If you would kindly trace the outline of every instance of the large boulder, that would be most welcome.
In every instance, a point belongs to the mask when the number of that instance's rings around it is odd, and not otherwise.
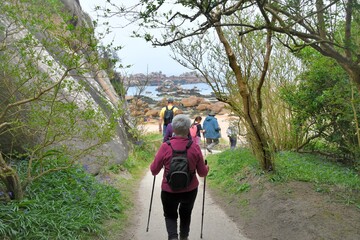
[[[199,111],[206,111],[210,109],[211,104],[209,103],[202,103],[198,105],[196,109]]]
[[[155,109],[150,109],[146,111],[145,116],[150,117],[159,117],[159,115],[160,111]]]
[[[216,103],[212,103],[209,107],[209,110],[215,112],[217,114],[221,112],[226,105],[225,103],[221,102],[214,102]]]
[[[191,96],[187,98],[183,98],[181,101],[181,104],[185,107],[194,107],[198,105],[201,101],[201,98],[199,98],[195,96]]]
[[[99,54],[93,52],[86,43],[91,40],[79,34],[79,39],[72,39],[67,44],[56,44],[59,39],[51,34],[64,33],[63,37],[65,38],[71,35],[70,31],[76,32],[77,27],[84,26],[91,27],[91,19],[82,11],[78,0],[61,0],[64,5],[64,11],[71,13],[72,19],[65,19],[74,26],[64,31],[63,27],[53,31],[40,28],[39,32],[30,21],[23,26],[18,22],[13,21],[12,16],[4,14],[1,9],[0,29],[4,33],[10,30],[11,34],[4,37],[0,30],[0,37],[3,37],[4,50],[14,55],[13,62],[9,62],[8,72],[3,71],[11,80],[12,76],[11,68],[15,67],[19,72],[23,72],[21,77],[28,77],[26,64],[13,64],[17,62],[23,63],[30,57],[33,67],[38,69],[31,72],[31,79],[21,86],[23,92],[15,92],[14,97],[21,99],[33,96],[37,92],[44,88],[43,101],[43,107],[38,107],[38,112],[46,111],[53,106],[45,97],[46,94],[52,94],[54,101],[74,104],[79,111],[88,108],[100,117],[95,120],[91,116],[87,119],[73,118],[79,132],[73,132],[73,138],[66,138],[59,134],[54,136],[58,142],[46,145],[49,150],[65,146],[73,153],[82,153],[80,159],[75,159],[91,173],[96,174],[106,165],[120,164],[128,158],[129,147],[125,125],[122,119],[118,119],[111,139],[105,143],[97,145],[99,137],[93,132],[87,132],[90,126],[94,126],[94,129],[101,129],[105,125],[113,120],[121,103],[106,73],[87,61],[89,56]],[[22,152],[26,150],[45,139],[52,132],[38,131],[28,128],[20,134],[14,135],[0,134],[0,150],[5,154],[13,151]],[[46,86],[54,85],[64,76],[63,86],[55,94],[51,90],[45,91]],[[82,70],[70,67],[73,62],[64,60],[64,56],[79,60]],[[47,22],[53,20],[54,28],[63,21],[62,16],[57,16],[54,10],[53,19],[42,19]],[[32,109],[29,104],[23,108],[22,118],[26,119]],[[37,89],[33,90],[34,83],[44,83]],[[28,52],[19,54],[14,54],[17,50],[21,51],[22,47]],[[2,94],[5,98],[5,91],[2,87],[10,87],[0,84]],[[93,138],[87,142],[84,141],[86,134]],[[58,115],[66,118],[71,116],[66,116],[59,111]],[[0,101],[0,106],[8,104],[8,102]],[[24,38],[30,39],[29,35],[33,38],[33,42]],[[34,52],[37,58],[31,58]],[[12,101],[11,97],[7,97],[7,101]],[[20,46],[24,41],[27,46]],[[1,143],[12,143],[7,146]],[[12,4],[11,0],[6,4]],[[83,135],[83,139],[77,138]],[[94,71],[85,71],[89,69]],[[40,102],[37,106],[41,106]],[[102,122],[98,122],[99,118]]]

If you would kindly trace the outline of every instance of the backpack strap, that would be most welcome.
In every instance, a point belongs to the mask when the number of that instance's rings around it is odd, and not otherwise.
[[[173,152],[174,150],[171,144],[170,140],[167,140],[166,142],[171,148]]]
[[[189,149],[193,142],[192,139],[189,139],[188,144],[187,142],[186,149],[184,150],[177,150],[173,149],[172,145],[171,144],[170,140],[167,140],[166,143],[171,147],[173,156],[175,155],[173,154],[183,154],[187,155],[187,150]],[[196,171],[195,169],[191,172],[190,172],[192,176],[195,175]]]
[[[186,146],[186,150],[189,149],[193,142],[192,139],[189,139],[189,140]]]
[[[167,140],[166,142],[171,148],[174,154],[175,153],[183,153],[183,152],[187,153],[188,148],[189,149],[193,142],[192,139],[189,139],[188,144],[187,142],[186,149],[184,150],[177,150],[173,149],[172,145],[171,144],[170,140]]]

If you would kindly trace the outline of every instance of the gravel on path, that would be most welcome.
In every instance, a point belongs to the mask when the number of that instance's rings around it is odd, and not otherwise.
[[[160,188],[163,172],[161,171],[156,177],[151,210],[149,228],[148,232],[146,232],[149,212],[151,193],[153,181],[154,178],[149,170],[140,184],[137,195],[138,202],[136,208],[136,216],[134,220],[133,232],[131,238],[133,240],[166,240],[167,236],[160,195],[161,190]],[[203,225],[203,229],[202,240],[248,240],[248,238],[244,237],[236,225],[213,200],[208,192],[205,191],[205,199]],[[192,215],[192,221],[190,227],[190,232],[189,239],[191,240],[200,239],[201,229],[203,194],[203,178],[198,177],[200,180],[199,191],[195,203]]]

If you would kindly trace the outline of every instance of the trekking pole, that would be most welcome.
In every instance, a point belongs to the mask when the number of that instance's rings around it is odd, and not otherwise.
[[[203,226],[204,211],[205,195],[206,179],[206,175],[204,178],[204,182],[203,195],[202,209],[202,213],[201,226],[201,230],[200,237],[202,240]],[[207,165],[207,160],[205,160],[205,165]]]
[[[148,218],[146,232],[148,232],[149,228],[150,217],[152,204],[154,190],[156,175],[154,175],[152,189],[150,203]]]

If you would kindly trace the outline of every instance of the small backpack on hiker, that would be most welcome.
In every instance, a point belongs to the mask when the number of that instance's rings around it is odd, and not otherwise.
[[[197,124],[192,124],[192,125],[189,130],[190,131],[190,135],[193,139],[196,138],[198,129]]]
[[[171,159],[169,172],[167,174],[166,179],[172,190],[177,191],[177,190],[181,190],[187,187],[190,183],[194,174],[194,172],[192,173],[189,168],[188,160],[187,155],[187,151],[190,147],[193,142],[192,140],[189,140],[185,150],[177,150],[173,149],[169,140],[165,142],[171,147],[172,151],[172,157]]]
[[[173,111],[174,107],[173,105],[171,109],[167,108],[169,107],[167,105],[164,113],[164,124],[165,126],[172,122],[173,116],[174,118],[174,113]]]

